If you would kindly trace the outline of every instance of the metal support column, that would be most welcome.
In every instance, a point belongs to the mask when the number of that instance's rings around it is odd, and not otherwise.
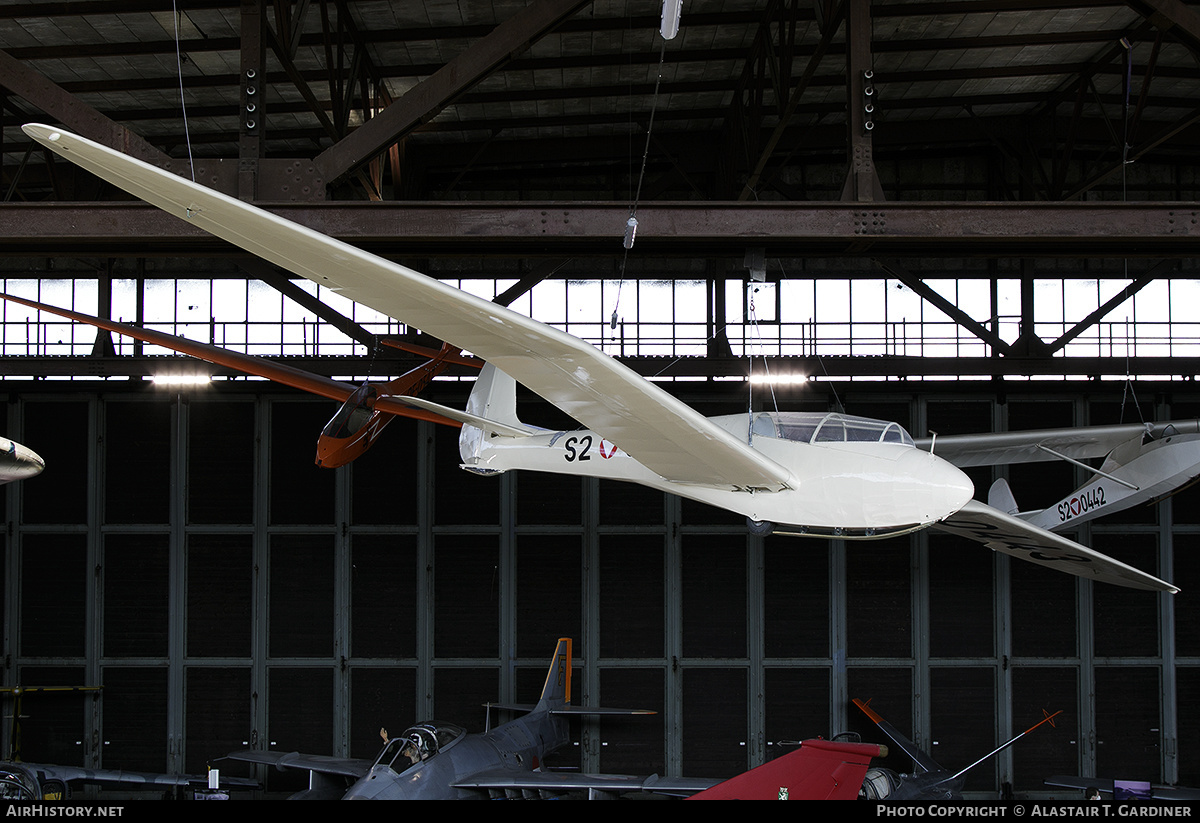
[[[873,71],[871,2],[867,0],[847,0],[847,127],[848,171],[841,197],[842,201],[872,202],[885,201],[885,197],[874,165],[872,133],[875,127],[875,117],[878,104]]]

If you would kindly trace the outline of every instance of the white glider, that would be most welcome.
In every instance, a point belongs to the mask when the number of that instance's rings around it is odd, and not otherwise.
[[[963,472],[940,456],[919,449],[898,424],[834,414],[760,413],[709,419],[586,342],[537,321],[88,140],[51,126],[25,125],[25,134],[72,162],[149,203],[270,262],[487,360],[468,405],[467,415],[424,401],[422,406],[465,422],[459,446],[465,468],[482,473],[527,469],[631,481],[744,514],[756,532],[867,539],[901,534],[935,525],[1015,556],[1094,580],[1148,590],[1178,591],[1173,585],[973,499],[973,485]],[[522,383],[588,428],[570,432],[540,431],[516,417],[515,382]]]

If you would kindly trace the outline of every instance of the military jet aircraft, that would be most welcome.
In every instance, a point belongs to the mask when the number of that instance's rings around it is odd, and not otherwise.
[[[537,705],[488,704],[491,708],[524,712],[524,716],[482,734],[469,733],[459,725],[442,722],[419,722],[387,741],[374,761],[274,751],[244,750],[227,755],[225,759],[309,772],[309,788],[290,796],[294,799],[439,799],[539,798],[586,794],[591,799],[611,798],[635,792],[696,799],[852,799],[858,796],[872,758],[886,756],[887,748],[880,745],[807,740],[795,751],[731,779],[643,776],[546,771],[542,765],[545,756],[569,743],[568,716],[653,714],[649,711],[571,706],[572,640],[562,637],[558,643]]]
[[[58,154],[137,197],[274,264],[488,361],[464,412],[413,398],[406,402],[463,423],[460,451],[464,467],[483,474],[526,469],[626,480],[744,514],[752,531],[859,539],[882,538],[936,526],[985,543],[989,548],[1076,575],[1134,588],[1175,592],[1173,585],[974,499],[971,479],[936,452],[917,449],[911,436],[895,423],[846,416],[763,413],[709,419],[586,342],[547,325],[88,140],[50,126],[28,124],[24,133]],[[522,423],[515,414],[515,379],[586,426],[581,432],[547,431]]]
[[[639,790],[646,779],[543,771],[542,758],[570,742],[568,716],[653,714],[649,711],[579,707],[571,704],[572,639],[560,638],[556,647],[538,703],[531,706],[493,704],[490,708],[528,713],[481,735],[469,733],[459,725],[441,722],[420,722],[388,740],[373,762],[287,752],[246,750],[229,754],[227,759],[310,771],[310,788],[292,797],[296,799],[477,799],[495,796],[556,795],[579,791],[602,793]]]
[[[867,771],[862,787],[862,798],[872,800],[907,801],[919,800],[958,801],[962,799],[962,788],[966,773],[977,765],[1007,748],[1045,723],[1055,726],[1053,719],[1061,714],[1061,710],[1051,714],[1043,711],[1044,718],[1040,721],[966,767],[952,774],[869,707],[869,702],[856,699],[852,702],[865,713],[896,745],[914,760],[913,774],[900,774],[882,767],[873,767]]]

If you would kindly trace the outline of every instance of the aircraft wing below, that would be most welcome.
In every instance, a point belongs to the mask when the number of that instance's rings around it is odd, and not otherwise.
[[[1118,446],[1142,434],[1151,433],[1156,436],[1169,426],[1181,433],[1200,432],[1200,421],[1188,420],[1154,424],[1130,424],[1019,431],[920,438],[915,441],[918,448],[928,451],[932,448],[935,454],[961,468],[1056,460],[1062,455],[1078,460],[1103,457]]]
[[[792,483],[790,472],[654,384],[578,338],[426,276],[75,135],[48,126],[29,124],[23,130],[33,139],[85,169],[149,203],[274,264],[485,359],[668,480],[727,488],[779,490]]]
[[[652,715],[658,714],[655,710],[600,707],[593,707],[568,704],[546,710],[549,714],[559,716],[629,716]],[[513,704],[494,702],[484,704],[484,708],[526,713],[533,711],[537,708],[536,704]]]
[[[1132,588],[1175,593],[1180,590],[1175,586],[1061,536],[1026,522],[976,500],[971,500],[960,510],[937,524],[932,528],[981,542],[990,548],[1025,560],[1082,577]]]
[[[0,771],[23,770],[37,774],[39,781],[56,780],[66,783],[84,783],[100,785],[120,785],[129,787],[136,786],[207,787],[207,775],[187,775],[137,772],[114,769],[93,769],[71,766],[18,762],[0,761]],[[239,788],[260,788],[258,781],[240,778],[221,778],[222,787]]]
[[[273,766],[279,769],[291,769],[317,772],[321,774],[334,775],[355,779],[365,776],[371,769],[374,761],[307,754],[296,752],[247,750],[229,753],[224,759]]]
[[[697,778],[661,778],[656,775],[642,776],[561,772],[522,771],[497,769],[472,774],[453,783],[458,788],[489,790],[571,791],[594,791],[619,794],[643,791],[675,795],[690,795],[708,788],[721,781],[717,779]]]
[[[455,783],[456,787],[487,790],[594,791],[615,794],[643,792],[700,799],[787,799],[800,800],[857,798],[872,758],[886,756],[887,748],[872,744],[840,743],[822,740],[807,740],[796,750],[731,779],[615,775],[560,772],[517,772],[499,769],[474,774]]]
[[[725,781],[692,796],[691,800],[854,800],[858,798],[872,758],[887,756],[887,747],[875,744],[849,743],[814,739],[804,741],[799,748],[745,773]]]

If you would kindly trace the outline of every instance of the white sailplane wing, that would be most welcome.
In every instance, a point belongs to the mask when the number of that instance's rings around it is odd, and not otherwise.
[[[1141,435],[1149,433],[1157,437],[1170,428],[1182,433],[1200,432],[1200,421],[1186,420],[1167,423],[1096,426],[944,436],[916,439],[917,447],[935,454],[961,468],[1056,460],[1064,456],[1078,460],[1103,457],[1115,448]]]
[[[657,386],[580,339],[414,271],[70,133],[42,125],[25,125],[24,133],[79,166],[155,206],[276,265],[484,358],[669,481],[729,488],[779,490],[793,483],[788,471]]]
[[[990,548],[1025,560],[1082,577],[1132,588],[1177,593],[1178,588],[1157,578],[1063,537],[1009,515],[978,501],[972,500],[956,513],[934,526],[937,530],[979,541]]]

